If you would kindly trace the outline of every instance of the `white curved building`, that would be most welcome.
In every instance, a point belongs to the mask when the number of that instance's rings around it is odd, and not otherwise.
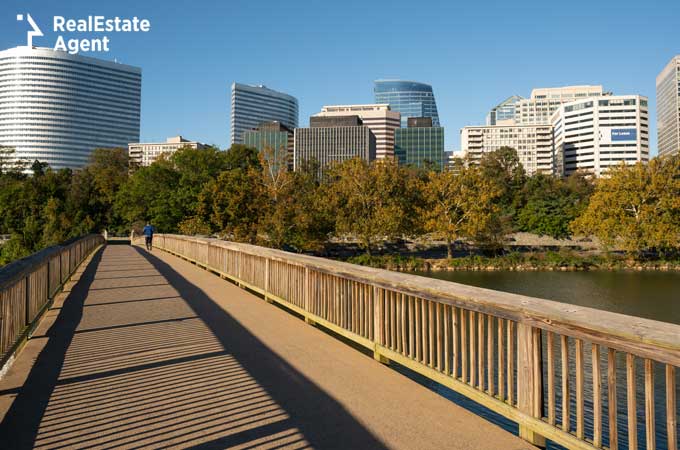
[[[127,148],[127,143],[139,141],[141,88],[141,68],[49,49],[23,46],[0,51],[0,146],[14,147],[18,157],[29,162],[36,160],[47,163],[54,169],[83,167],[87,162],[90,154],[95,148]]]

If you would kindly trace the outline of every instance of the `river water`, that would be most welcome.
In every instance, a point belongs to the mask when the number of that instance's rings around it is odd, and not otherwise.
[[[496,271],[440,271],[416,273],[420,275],[475,286],[552,300],[625,314],[680,324],[680,272],[649,271],[645,272],[629,271],[598,271],[564,272],[545,271],[537,272]]]
[[[557,301],[672,323],[680,324],[680,272],[592,271],[582,272],[446,271],[416,273],[422,276]],[[517,433],[517,425],[493,413],[447,388],[413,374],[408,375],[448,398],[510,431]],[[657,449],[666,449],[664,377],[662,364],[655,364],[655,397]],[[620,353],[617,364],[619,418],[618,432],[620,448],[628,448],[627,427],[624,408],[626,404],[625,391],[625,363]],[[638,359],[636,368],[638,419],[638,434],[639,448],[644,449],[644,408],[642,361]],[[586,417],[592,417],[592,382],[590,360],[590,345],[585,346],[585,399]],[[603,421],[604,443],[608,444],[608,423]],[[603,418],[607,418],[607,398],[603,391]],[[585,420],[586,435],[592,434],[592,421]],[[602,369],[606,375],[606,349],[603,349]],[[574,350],[572,345],[570,367],[575,364],[573,360]],[[678,380],[676,394],[680,398],[680,380]],[[556,402],[560,416],[559,406],[562,401],[559,397]],[[549,448],[555,449],[562,448],[549,443]],[[572,400],[572,425],[575,407]],[[555,385],[560,386],[559,372]]]

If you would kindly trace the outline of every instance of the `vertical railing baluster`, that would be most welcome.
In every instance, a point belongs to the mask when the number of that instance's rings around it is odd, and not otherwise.
[[[630,450],[637,450],[638,446],[637,439],[637,416],[636,393],[635,364],[635,356],[627,352],[626,357],[627,389],[627,406],[628,428],[628,442]]]
[[[422,317],[421,319],[422,310],[421,305],[423,301],[422,299],[418,298],[414,307],[415,311],[415,317],[414,321],[416,341],[415,349],[416,353],[416,357],[417,361],[422,363],[424,357],[422,351],[422,332],[421,334],[422,326]]]
[[[608,361],[607,365],[608,375],[607,379],[608,387],[608,401],[609,423],[609,450],[618,450],[617,401],[617,385],[616,362],[616,352],[614,349],[608,348]]]
[[[584,357],[583,342],[580,338],[575,340],[576,346],[575,352],[576,362],[576,436],[580,439],[584,439]]]
[[[505,362],[504,329],[505,319],[499,318],[497,322],[498,323],[498,327],[497,331],[498,335],[498,396],[501,401],[505,400]]]
[[[655,450],[656,446],[655,433],[654,384],[654,370],[653,361],[650,359],[645,359],[644,361],[645,397],[645,420],[646,442],[646,450]]]
[[[444,311],[443,315],[444,325],[444,370],[445,374],[450,375],[450,363],[451,359],[450,344],[451,338],[450,334],[451,318],[451,313],[450,315],[451,307],[448,305],[444,305]]]
[[[554,349],[554,332],[547,332],[547,383],[548,405],[548,423],[554,427],[556,422],[555,405],[555,372]]]
[[[452,315],[452,336],[453,340],[452,349],[452,374],[454,378],[459,377],[458,373],[460,353],[459,335],[460,331],[460,323],[458,317],[459,308],[455,307],[451,307]]]
[[[566,432],[570,432],[570,397],[569,372],[569,344],[567,336],[562,335],[560,338],[561,344],[561,361],[562,395],[562,430]]]
[[[460,309],[460,318],[461,340],[461,360],[462,370],[461,377],[463,382],[466,383],[468,382],[468,360],[469,352],[467,343],[468,339],[467,328],[467,311],[464,309]]]
[[[665,364],[666,406],[667,432],[667,438],[668,450],[678,450],[677,425],[676,390],[675,367],[669,364]]]
[[[592,382],[593,414],[593,445],[596,447],[600,447],[602,443],[602,414],[601,383],[600,360],[600,348],[598,344],[593,343],[591,349]]]
[[[487,331],[486,329],[487,338],[487,393],[492,396],[493,396],[495,392],[494,385],[494,338],[493,325],[494,321],[493,316],[489,314],[487,317]]]
[[[485,348],[485,338],[484,331],[485,315],[481,313],[478,313],[477,322],[477,334],[478,332],[477,341],[478,344],[477,349],[477,367],[478,389],[483,391],[485,386],[484,374]]]
[[[428,334],[429,364],[430,368],[435,368],[435,355],[434,332],[435,334],[434,325],[434,302],[428,300],[428,309],[427,307],[428,315],[427,322],[428,330]]]
[[[476,354],[476,324],[475,320],[476,314],[474,311],[469,311],[469,344],[470,366],[470,385],[474,387],[476,384],[477,365]]]
[[[509,320],[507,324],[507,371],[508,393],[508,402],[510,405],[514,405],[515,379],[514,375],[515,357],[514,322]]]

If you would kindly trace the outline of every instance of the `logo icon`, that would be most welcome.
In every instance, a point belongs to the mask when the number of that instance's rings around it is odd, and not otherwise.
[[[33,42],[33,37],[37,36],[39,37],[44,35],[40,28],[38,26],[33,19],[30,14],[26,14],[26,19],[32,28],[32,31],[27,31],[27,46],[32,47],[33,45],[32,40]],[[24,21],[24,14],[17,14],[17,21]]]

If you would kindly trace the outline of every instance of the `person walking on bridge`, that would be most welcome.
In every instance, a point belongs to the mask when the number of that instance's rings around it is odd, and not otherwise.
[[[148,222],[147,221],[146,225],[143,230],[143,233],[145,237],[146,247],[148,251],[152,251],[152,243],[154,231],[154,227]]]

